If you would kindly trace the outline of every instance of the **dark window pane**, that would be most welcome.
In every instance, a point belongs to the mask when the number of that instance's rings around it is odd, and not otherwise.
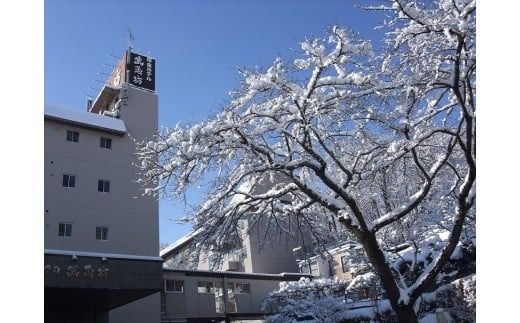
[[[102,180],[98,180],[98,190],[99,192],[103,192],[104,184]]]
[[[109,192],[110,190],[110,181],[104,181],[104,192]]]
[[[75,176],[73,175],[69,175],[69,187],[75,187]]]
[[[164,283],[165,289],[165,291],[172,292],[183,293],[184,283],[184,281],[180,280],[165,280],[165,285]]]
[[[66,224],[65,227],[65,236],[70,237],[71,235],[72,225],[70,224]]]
[[[244,293],[248,293],[249,295],[250,291],[250,284],[244,283],[243,286],[243,291]]]
[[[185,281],[175,281],[175,291],[177,292],[181,292],[181,293],[183,292],[184,282]]]
[[[63,177],[62,186],[67,187],[68,187],[68,184],[69,176],[64,174]]]
[[[102,148],[111,149],[111,145],[112,139],[108,138],[100,137],[100,147]]]
[[[78,142],[79,140],[79,132],[73,131],[67,131],[67,133],[66,140],[69,141],[74,142]]]
[[[63,223],[59,223],[59,236],[64,236],[65,234],[65,224]]]
[[[108,238],[108,227],[104,227],[101,226],[97,227],[96,228],[96,239],[99,240],[107,240]]]

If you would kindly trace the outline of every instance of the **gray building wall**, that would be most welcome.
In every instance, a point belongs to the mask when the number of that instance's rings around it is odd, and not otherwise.
[[[230,268],[230,263],[228,255],[224,255],[224,262],[217,268],[210,268],[209,259],[212,254],[200,254],[198,263],[195,267],[200,270],[211,270],[232,271],[252,273],[263,273],[276,274],[284,272],[298,272],[298,266],[296,257],[292,249],[302,244],[302,239],[301,234],[293,233],[293,237],[284,232],[274,232],[275,225],[270,226],[267,237],[265,233],[267,223],[260,223],[254,219],[242,219],[239,223],[243,226],[240,238],[244,253],[239,259],[237,268]],[[189,248],[189,244],[185,244],[167,256],[166,261],[168,265],[168,259],[177,258],[172,264],[182,268],[190,268],[187,255]],[[261,194],[266,192],[272,188],[275,184],[267,177],[254,184],[252,190],[253,194]],[[293,231],[298,227],[294,224],[286,227]],[[285,224],[279,218],[277,224]],[[279,178],[275,181],[281,182],[284,180]],[[256,223],[255,227],[250,227],[252,223]]]
[[[117,308],[109,312],[109,322],[114,323],[134,322],[137,323],[156,322],[156,323],[160,322],[160,292],[156,293],[131,303]]]
[[[158,99],[157,94],[129,87],[127,93],[127,103],[121,110],[121,118],[125,124],[128,133],[123,136],[108,133],[103,131],[76,126],[69,123],[45,119],[44,128],[44,177],[44,198],[45,212],[44,243],[45,249],[54,249],[149,256],[158,256],[159,252],[158,203],[155,198],[143,196],[136,182],[138,178],[137,171],[134,139],[138,141],[151,139],[158,127]],[[110,322],[159,322],[160,297],[156,294],[117,309],[110,312]],[[58,226],[60,222],[72,223],[72,237],[58,237]],[[76,174],[76,188],[67,188],[62,186],[62,174]],[[96,240],[96,226],[109,226],[108,241]],[[110,180],[110,192],[104,193],[97,190],[98,179]],[[66,130],[77,130],[80,134],[78,143],[66,141]],[[100,147],[100,137],[112,138],[112,149],[105,149]]]
[[[266,278],[261,275],[244,275],[244,277],[233,277],[233,273],[219,274],[222,277],[216,277],[215,273],[193,272],[189,272],[185,273],[165,270],[162,277],[166,280],[179,280],[184,282],[184,289],[182,293],[170,292],[163,291],[162,317],[166,320],[196,318],[208,318],[223,317],[225,313],[217,311],[216,300],[216,295],[212,293],[198,293],[197,287],[199,281],[210,282],[226,286],[230,283],[246,283],[250,285],[250,289],[249,293],[235,294],[233,300],[236,307],[232,309],[228,306],[228,313],[245,314],[257,314],[261,313],[261,305],[270,292],[278,289],[280,282],[288,280],[296,280],[300,278],[297,276],[285,279],[281,277],[277,278]]]
[[[141,141],[151,137],[157,128],[157,98],[155,94],[136,89],[130,88],[128,92],[128,104],[122,112],[121,118],[125,123],[128,133],[122,137],[104,132],[69,125],[65,123],[46,119],[44,128],[45,162],[44,170],[45,178],[45,227],[44,244],[46,249],[58,249],[154,256],[158,256],[158,202],[150,196],[139,197],[142,193],[135,182],[137,178],[137,168],[131,164],[136,162],[134,141],[129,136]],[[72,222],[72,237],[58,237],[58,222]],[[62,174],[76,174],[76,188],[62,187]],[[109,226],[108,241],[95,240],[96,226]],[[99,179],[110,180],[110,193],[97,192],[97,184]],[[78,143],[66,141],[66,130],[77,130],[80,134]],[[99,147],[100,137],[112,138],[112,150]]]
[[[251,234],[245,240],[248,251],[251,255],[247,260],[246,268],[251,268],[249,272],[264,273],[273,273],[273,274],[285,272],[298,272],[298,267],[294,253],[291,250],[297,246],[297,240],[283,240],[262,247],[257,234]]]
[[[196,269],[203,270],[211,270],[230,271],[252,273],[261,273],[278,274],[284,272],[298,272],[298,267],[297,260],[292,249],[299,245],[298,240],[290,238],[273,241],[268,240],[266,244],[259,240],[260,235],[257,234],[256,229],[254,229],[248,234],[243,233],[240,238],[242,242],[242,246],[244,251],[243,256],[238,259],[238,268],[229,268],[230,262],[234,262],[234,259],[229,259],[228,255],[224,255],[223,263],[218,268],[211,268],[208,261],[212,254],[201,254]],[[190,263],[188,258],[189,246],[183,246],[177,250],[175,254],[169,257],[180,257],[185,265]],[[179,262],[174,262],[173,265],[179,268],[189,268],[189,265],[179,266]],[[244,223],[247,227],[248,223],[244,220]]]

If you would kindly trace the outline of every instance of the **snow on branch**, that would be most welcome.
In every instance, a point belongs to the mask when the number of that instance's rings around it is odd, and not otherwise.
[[[300,43],[301,51],[289,59],[276,58],[266,69],[241,71],[242,80],[225,107],[202,122],[165,129],[152,141],[139,144],[141,181],[145,194],[162,195],[181,200],[190,189],[202,190],[206,198],[191,214],[195,228],[205,227],[204,233],[197,237],[197,245],[216,251],[226,246],[226,241],[238,232],[242,220],[250,224],[247,233],[256,232],[263,244],[276,235],[292,238],[302,234],[323,247],[345,232],[362,246],[396,313],[405,311],[436,277],[453,252],[465,228],[465,219],[474,213],[475,189],[475,72],[476,68],[475,35],[475,2],[468,0],[442,0],[424,4],[417,1],[394,0],[392,6],[372,7],[389,13],[391,20],[385,22],[387,47],[375,50],[370,43],[344,28],[332,26],[325,37],[305,40]],[[440,226],[451,233],[442,254],[417,282],[402,276],[395,265],[398,259],[384,251],[404,245],[411,246],[420,255],[431,231]]]

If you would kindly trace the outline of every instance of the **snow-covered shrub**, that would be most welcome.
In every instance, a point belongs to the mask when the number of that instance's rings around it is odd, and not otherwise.
[[[308,278],[302,278],[298,281],[294,282],[281,282],[279,290],[271,293],[263,302],[262,307],[263,312],[269,314],[266,318],[267,322],[276,323],[299,321],[305,320],[315,322],[339,322],[345,315],[348,307],[345,301],[344,292],[346,287],[346,283],[342,281],[336,281],[329,279],[317,279],[312,281]]]
[[[440,287],[435,291],[431,293],[424,294],[422,300],[418,307],[422,313],[432,313],[439,308],[443,308],[453,320],[453,322],[470,323],[475,322],[476,312],[476,275],[474,274],[454,281]]]

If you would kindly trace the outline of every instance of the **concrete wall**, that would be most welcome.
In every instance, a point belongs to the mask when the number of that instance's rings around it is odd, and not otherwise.
[[[131,303],[117,308],[109,312],[109,322],[114,323],[137,322],[135,323],[146,322],[160,322],[160,292],[156,293]]]
[[[46,249],[54,249],[152,256],[159,256],[159,246],[158,202],[150,196],[141,197],[142,193],[135,182],[138,178],[136,166],[131,165],[136,162],[134,138],[139,141],[151,139],[158,126],[158,99],[156,94],[133,88],[127,88],[127,105],[122,108],[120,117],[125,123],[128,134],[121,136],[50,120],[45,120],[44,131],[45,159],[44,170],[45,214],[44,223],[44,245]],[[159,322],[159,295],[153,295],[111,312],[111,322]],[[72,237],[58,237],[58,222],[72,223]],[[62,186],[62,174],[76,174],[76,188],[67,188]],[[108,241],[96,240],[96,226],[109,226]],[[79,143],[66,142],[66,130],[73,130],[80,132]],[[97,192],[98,179],[110,180],[110,193]],[[99,147],[100,137],[112,138],[112,150]]]
[[[254,232],[245,239],[245,244],[248,251],[248,258],[245,259],[246,263],[244,267],[251,268],[249,272],[264,273],[298,272],[297,262],[292,249],[297,246],[297,242],[294,240],[284,240],[274,243],[266,245],[262,247],[258,235]]]
[[[240,278],[214,277],[209,276],[204,277],[202,272],[199,277],[192,274],[187,275],[180,272],[170,272],[166,271],[162,274],[164,279],[181,280],[184,282],[184,289],[183,293],[163,292],[162,316],[169,319],[178,318],[202,318],[219,317],[225,314],[216,311],[216,298],[215,294],[198,293],[197,288],[199,281],[211,282],[215,285],[219,283],[225,285],[236,282],[250,284],[250,293],[239,294],[235,294],[234,299],[236,306],[236,313],[260,313],[263,300],[268,296],[269,292],[273,291],[279,288],[279,284],[282,280],[265,279],[249,277]]]
[[[334,255],[331,264],[333,266],[332,270],[333,272],[333,276],[339,279],[345,280],[348,281],[352,280],[352,275],[348,269],[347,267],[347,272],[343,272],[341,257],[347,253],[339,253]]]
[[[74,250],[156,256],[158,255],[158,202],[149,196],[136,199],[142,193],[135,182],[137,169],[131,163],[136,161],[134,144],[128,134],[122,137],[94,130],[77,127],[54,121],[46,120],[44,128],[45,134],[45,163],[44,167],[45,203],[45,248],[52,249]],[[130,135],[138,139],[144,139],[152,136],[157,126],[157,98],[154,94],[130,88],[128,105],[122,112],[122,116]],[[58,237],[58,222],[68,222],[72,224],[72,237]],[[62,186],[62,174],[76,174],[76,188],[67,188]],[[108,241],[95,240],[96,226],[109,226]],[[96,191],[98,179],[110,180],[110,192],[106,193]],[[79,143],[66,142],[66,130],[73,130],[80,132]],[[100,137],[112,138],[112,149],[99,148]]]
[[[341,257],[348,254],[348,251],[332,253],[332,258],[328,258],[317,256],[311,258],[307,260],[308,264],[317,261],[319,273],[313,273],[314,276],[318,276],[324,278],[335,278],[343,280],[348,281],[352,280],[352,275],[348,269],[347,272],[343,272]],[[302,260],[298,262],[299,266],[303,265],[306,262]]]

